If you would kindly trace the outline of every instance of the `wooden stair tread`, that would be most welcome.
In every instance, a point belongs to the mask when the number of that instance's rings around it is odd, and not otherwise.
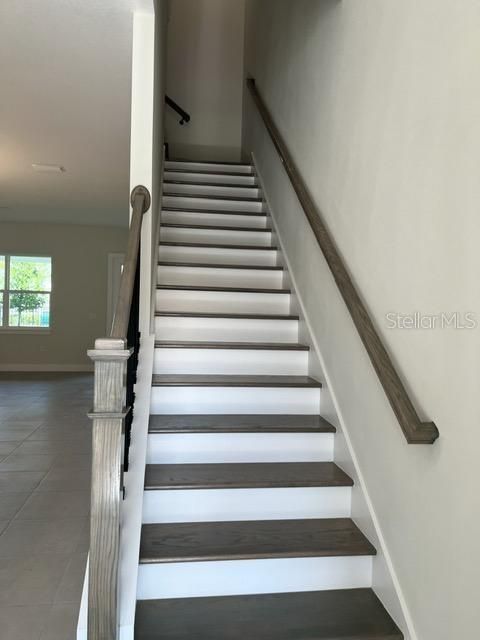
[[[169,164],[186,164],[207,165],[230,166],[236,166],[248,168],[252,169],[253,165],[247,162],[231,161],[202,160],[176,159],[169,159],[165,161],[165,169],[170,170]]]
[[[333,462],[298,462],[272,463],[226,463],[204,464],[152,464],[146,466],[145,483],[145,490],[184,489],[216,489],[318,487],[326,487],[353,486],[353,480]]]
[[[175,267],[200,268],[235,270],[270,271],[283,271],[285,267],[279,266],[249,265],[247,265],[216,263],[201,263],[179,262],[158,261],[158,266]]]
[[[168,206],[162,206],[162,213],[166,212],[169,213],[176,213],[180,212],[200,214],[218,214],[233,215],[265,217],[267,216],[267,212],[249,211],[241,211],[233,210],[235,211],[212,209],[197,209],[193,208],[175,207],[170,205]]]
[[[230,196],[218,195],[195,194],[187,193],[169,192],[167,193],[163,193],[163,198],[176,198],[199,199],[216,200],[220,201],[243,202],[263,203],[263,198],[255,197]]]
[[[152,376],[152,386],[216,387],[235,387],[292,388],[321,388],[321,383],[313,378],[306,376],[302,376],[282,375],[278,376],[273,375],[229,375],[175,374],[156,374]]]
[[[135,640],[241,640],[402,640],[402,634],[372,589],[363,588],[290,593],[155,600],[138,601],[135,622]]]
[[[165,168],[164,174],[176,173],[180,173],[197,174],[217,176],[240,177],[244,176],[249,178],[256,177],[254,174],[250,174],[246,173],[245,174],[232,172],[228,173],[220,171],[209,171],[200,169],[198,170],[189,169]]]
[[[245,314],[233,313],[220,313],[198,312],[174,311],[156,311],[154,316],[180,317],[203,318],[241,319],[265,320],[298,321],[300,317],[297,315],[267,314],[253,314],[249,313]]]
[[[183,229],[206,230],[217,230],[228,231],[241,232],[264,233],[272,233],[272,228],[244,227],[232,226],[210,225],[196,225],[192,224],[172,223],[162,223],[161,227]]]
[[[198,182],[183,180],[175,180],[167,179],[169,180],[164,180],[163,184],[172,185],[183,185],[204,187],[215,187],[255,189],[261,188],[257,185],[232,183]],[[168,193],[163,194],[168,196]]]
[[[234,415],[230,414],[224,415],[215,414],[207,415],[196,415],[188,414],[162,415],[150,415],[149,428],[149,433],[267,433],[335,433],[336,428],[319,415],[266,415],[262,414],[256,415],[246,414]]]
[[[156,348],[191,349],[211,349],[252,350],[295,351],[309,351],[308,345],[292,343],[271,343],[249,342],[225,342],[191,341],[172,341],[174,340],[164,341],[158,340],[154,343]]]
[[[318,557],[375,555],[375,549],[350,518],[326,518],[318,519],[245,521],[147,524],[142,526],[140,549],[140,563],[187,562],[236,560],[246,559]]]
[[[156,288],[160,290],[171,290],[194,291],[224,292],[245,293],[276,294],[291,294],[291,289],[273,289],[265,288],[243,287],[208,286],[204,285],[191,285],[169,284],[159,284]]]
[[[211,243],[201,243],[181,242],[177,242],[161,241],[159,246],[177,246],[199,248],[214,248],[234,250],[276,251],[279,249],[275,246],[267,246],[245,245],[235,245]]]

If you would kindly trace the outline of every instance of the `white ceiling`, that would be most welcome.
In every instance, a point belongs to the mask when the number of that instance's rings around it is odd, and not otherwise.
[[[128,218],[130,104],[132,11],[136,8],[149,9],[150,0],[0,0],[0,221],[35,221],[126,226]],[[59,164],[67,168],[64,174],[34,173],[31,163]]]

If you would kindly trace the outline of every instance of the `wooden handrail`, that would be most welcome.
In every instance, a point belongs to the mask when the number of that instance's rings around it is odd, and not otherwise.
[[[332,274],[368,354],[382,386],[408,443],[413,444],[431,444],[440,436],[435,423],[421,421],[406,390],[355,286],[347,268],[325,223],[313,200],[273,119],[256,87],[255,79],[247,79],[247,85],[256,106],[282,162]]]
[[[148,189],[142,186],[138,186],[133,189],[131,194],[132,216],[129,231],[126,255],[122,273],[120,287],[110,337],[122,339],[127,337],[127,335],[134,284],[137,265],[143,214],[150,208],[150,195]]]
[[[120,539],[120,514],[123,489],[123,472],[127,470],[129,434],[133,410],[135,377],[140,337],[138,330],[139,276],[139,250],[143,215],[150,207],[151,199],[147,188],[139,186],[132,191],[131,202],[133,211],[129,231],[126,256],[114,318],[109,337],[96,339],[94,349],[87,351],[94,364],[94,407],[89,416],[93,421],[89,572],[88,581],[88,640],[118,640],[119,635],[118,588],[118,570]]]

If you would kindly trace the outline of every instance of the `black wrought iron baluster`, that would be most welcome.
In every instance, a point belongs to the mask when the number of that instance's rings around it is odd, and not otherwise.
[[[126,406],[131,408],[125,419],[124,461],[124,472],[128,471],[129,461],[129,452],[131,440],[131,433],[134,414],[134,409],[135,398],[134,387],[137,377],[138,358],[140,343],[139,317],[140,281],[140,261],[138,257],[129,321],[128,331],[127,335],[128,347],[133,349],[132,355],[128,361],[127,368],[126,391]]]

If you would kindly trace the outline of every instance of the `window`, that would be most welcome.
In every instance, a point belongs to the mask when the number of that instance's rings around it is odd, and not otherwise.
[[[14,256],[0,255],[0,328],[25,328],[46,329],[50,327],[51,270],[51,257]]]

